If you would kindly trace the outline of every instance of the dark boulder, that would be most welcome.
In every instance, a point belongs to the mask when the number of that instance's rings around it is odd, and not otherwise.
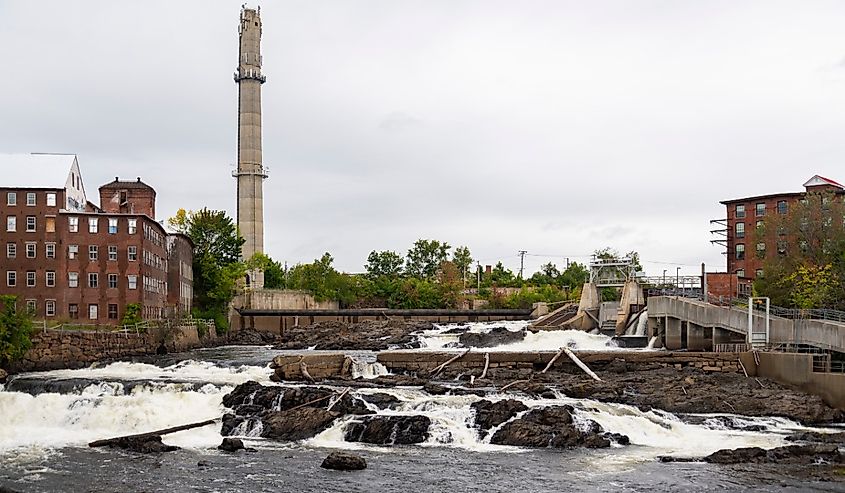
[[[348,425],[345,432],[345,440],[352,442],[361,442],[384,445],[423,443],[429,438],[428,429],[431,423],[430,419],[425,416],[415,415],[413,416],[373,416],[364,418],[361,422],[354,422]]]
[[[520,401],[513,399],[507,399],[494,402],[487,400],[482,400],[471,404],[471,409],[475,411],[475,424],[482,432],[482,437],[489,430],[504,423],[514,417],[520,412],[528,410],[528,407]]]
[[[591,448],[605,448],[610,446],[610,440],[603,433],[602,427],[592,421],[587,421],[587,431],[579,429],[574,423],[571,413],[573,409],[569,406],[552,406],[541,409],[533,409],[520,418],[506,423],[493,434],[490,442],[495,444],[528,447],[543,447],[566,448],[581,446]]]
[[[163,444],[161,436],[157,435],[142,435],[138,436],[131,436],[118,438],[114,442],[109,444],[109,447],[123,449],[141,453],[156,453],[169,452],[179,450],[179,447],[170,445]]]
[[[335,419],[339,417],[342,413],[309,407],[304,407],[287,411],[272,411],[263,415],[262,420],[263,428],[261,437],[284,441],[295,441],[310,438],[329,428]]]
[[[461,387],[452,387],[428,382],[423,385],[423,390],[432,395],[471,395],[484,396],[486,392],[476,389],[469,389]]]
[[[511,331],[504,327],[494,327],[489,332],[485,333],[466,332],[459,336],[460,344],[465,347],[472,347],[481,348],[490,347],[519,342],[525,338],[526,330]]]
[[[368,403],[375,405],[380,409],[393,409],[399,406],[402,401],[393,395],[379,392],[379,393],[361,395],[361,398]]]
[[[321,465],[321,468],[345,471],[354,470],[361,470],[366,469],[367,465],[366,461],[363,457],[353,454],[345,452],[333,452],[325,458]]]
[[[236,387],[233,391],[223,397],[223,405],[234,410],[236,415],[243,416],[253,416],[265,411],[282,411],[304,405],[312,405],[316,407],[327,407],[336,393],[334,389],[319,387],[300,387],[264,386],[254,381],[249,381]],[[361,399],[346,393],[332,409],[344,414],[373,414]]]
[[[242,440],[235,438],[224,438],[221,444],[217,448],[224,451],[229,452],[235,452],[239,450],[244,450],[245,448]]]

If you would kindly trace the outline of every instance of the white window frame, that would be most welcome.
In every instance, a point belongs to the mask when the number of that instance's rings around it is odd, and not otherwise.
[[[29,215],[31,216],[26,216],[26,227],[25,231],[28,232],[36,232],[37,230],[37,221],[36,216],[33,216]]]
[[[108,287],[110,289],[117,289],[118,287],[118,274],[109,273],[107,277]]]
[[[26,271],[26,286],[29,287],[37,287],[37,280],[36,271]]]
[[[98,318],[98,305],[96,304],[89,304],[88,307],[88,316],[89,320],[97,320]]]
[[[118,219],[116,218],[108,218],[108,234],[117,234],[118,232]]]
[[[74,259],[78,258],[79,254],[79,245],[75,244],[71,244],[69,245],[68,246],[68,258],[70,259]]]
[[[127,276],[128,282],[128,289],[132,290],[136,290],[137,288],[137,275],[129,275]]]
[[[131,245],[127,247],[127,256],[129,261],[137,261],[137,246]]]
[[[7,250],[6,254],[7,258],[16,258],[17,246],[18,245],[14,242],[8,242],[6,246],[7,246]]]
[[[54,300],[46,300],[45,305],[45,316],[48,317],[54,317],[56,313],[56,301]]]
[[[128,234],[133,234],[137,233],[137,219],[131,218],[132,219],[128,219]]]
[[[7,206],[16,206],[17,204],[17,193],[15,192],[7,192]]]
[[[56,249],[56,243],[52,242],[49,242],[45,243],[45,257],[50,259],[54,259],[56,257],[55,253]]]
[[[37,242],[25,242],[25,257],[31,259],[37,258]]]
[[[116,245],[108,245],[108,260],[111,261],[117,261],[118,257],[118,250]]]
[[[37,194],[34,192],[27,192],[26,195],[26,205],[29,206],[36,206],[37,204]]]
[[[9,232],[15,232],[16,230],[16,216],[12,215],[8,216],[7,215],[6,227],[6,231]]]
[[[37,315],[37,300],[35,299],[26,299],[25,303],[26,309],[27,312],[33,316]]]
[[[79,273],[77,272],[68,272],[68,287],[71,288],[77,288],[79,285]]]
[[[49,207],[55,207],[56,205],[57,196],[55,192],[48,192],[46,195],[46,205]]]
[[[93,261],[98,260],[99,256],[98,255],[98,246],[96,245],[89,245],[89,261]]]
[[[68,219],[68,228],[69,232],[73,233],[77,233],[79,229],[79,218],[75,216],[69,216]]]
[[[98,233],[99,229],[99,218],[95,217],[89,217],[88,220],[88,232],[92,234],[94,234]]]
[[[7,286],[10,287],[16,287],[17,272],[15,271],[7,271]]]
[[[88,287],[91,288],[98,288],[99,286],[99,282],[98,273],[88,273]]]

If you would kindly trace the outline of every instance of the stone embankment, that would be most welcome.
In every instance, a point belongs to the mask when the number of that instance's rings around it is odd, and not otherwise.
[[[196,328],[190,326],[172,330],[168,337],[153,333],[125,333],[98,331],[54,330],[39,331],[31,336],[32,346],[22,359],[8,365],[7,370],[13,373],[25,371],[41,371],[59,369],[70,369],[86,367],[96,362],[186,350],[198,347],[221,344],[225,339],[218,339],[216,334],[209,334],[201,339]]]

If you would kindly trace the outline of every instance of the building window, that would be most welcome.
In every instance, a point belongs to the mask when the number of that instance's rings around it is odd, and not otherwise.
[[[56,272],[54,271],[46,271],[46,286],[49,287],[55,287],[56,281]]]
[[[763,231],[764,225],[764,221],[760,220],[757,220],[755,224],[756,228],[758,232]]]
[[[117,246],[113,245],[109,245],[108,248],[108,260],[111,261],[116,261],[117,259]]]
[[[46,217],[45,220],[45,231],[49,233],[54,233],[55,231],[55,218],[53,217]]]
[[[736,275],[741,278],[745,277],[745,273],[744,269],[740,269],[736,271]]]
[[[128,251],[128,260],[131,261],[137,261],[137,246],[128,246],[127,253]]]
[[[35,206],[36,204],[36,193],[32,192],[27,192],[26,195],[26,205],[29,206]]]
[[[97,288],[98,286],[98,273],[89,273],[88,276],[88,286],[91,288]]]
[[[108,304],[108,319],[115,320],[118,318],[118,308],[117,304]]]
[[[782,240],[781,240],[777,242],[777,253],[780,255],[786,255],[787,253],[787,242]]]
[[[88,311],[89,319],[92,320],[97,320],[98,318],[98,305],[96,304],[89,304],[88,307]]]
[[[777,202],[777,212],[782,215],[787,214],[788,210],[788,206],[786,201],[782,200]]]
[[[69,232],[75,233],[78,232],[79,226],[79,219],[78,217],[70,216],[72,217],[68,217],[68,222]]]
[[[37,244],[34,242],[27,242],[25,245],[26,254],[26,258],[36,258],[36,252]]]
[[[98,233],[98,224],[99,218],[94,217],[90,217],[88,218],[89,228],[89,233]]]
[[[128,289],[133,290],[137,289],[137,276],[135,275],[129,275],[128,277],[127,275],[128,281]]]
[[[739,239],[744,238],[745,236],[745,223],[740,222],[735,224],[735,237]]]
[[[26,286],[29,287],[35,287],[36,285],[36,272],[34,271],[27,271],[26,274]]]
[[[96,245],[90,245],[89,248],[89,260],[93,261],[98,259],[98,246]]]
[[[7,232],[15,232],[16,230],[16,216],[7,216]]]
[[[68,305],[68,308],[69,318],[74,319],[78,319],[79,317],[79,305],[75,303],[73,303]]]
[[[79,251],[79,246],[77,245],[69,245],[68,248],[68,258],[71,259],[76,259],[78,255]]]
[[[114,289],[118,287],[118,275],[116,274],[108,274],[108,286],[109,288]]]
[[[15,206],[17,202],[16,201],[16,192],[7,192],[7,205],[10,206]]]
[[[36,230],[36,217],[34,216],[27,216],[26,219],[26,231],[29,232],[35,232]]]
[[[45,246],[45,254],[46,258],[54,259],[55,257],[56,245],[55,243],[46,243]]]
[[[743,244],[736,244],[735,247],[735,256],[736,260],[744,260],[745,258],[745,245]]]
[[[755,273],[755,277],[758,278],[764,277],[763,276],[764,274],[763,269],[756,269]]]
[[[46,311],[46,315],[47,317],[51,317],[55,316],[55,312],[56,304],[55,300],[47,300],[45,305]]]
[[[755,215],[759,217],[764,216],[766,211],[766,207],[765,203],[757,203],[756,206],[755,211]]]
[[[70,288],[74,288],[78,287],[79,277],[77,272],[69,272],[68,275],[68,285]]]
[[[765,258],[766,250],[766,245],[764,242],[760,242],[756,244],[756,250],[757,258]]]
[[[27,313],[31,316],[36,316],[37,314],[37,301],[34,299],[27,299],[26,302],[26,309]]]
[[[118,219],[116,218],[109,218],[108,221],[108,233],[111,234],[117,234],[118,230]]]
[[[55,207],[56,205],[56,193],[52,192],[48,192],[46,195],[46,205],[50,207]]]
[[[735,210],[735,217],[738,218],[744,218],[746,217],[745,210],[745,205],[736,205]]]
[[[16,271],[7,271],[7,286],[10,287],[15,287],[16,285]]]
[[[135,234],[137,231],[137,219],[128,219],[128,233],[131,234]]]
[[[7,243],[7,258],[16,258],[16,243]]]

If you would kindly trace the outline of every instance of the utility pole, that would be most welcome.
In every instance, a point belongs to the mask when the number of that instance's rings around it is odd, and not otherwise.
[[[520,267],[519,276],[517,276],[521,279],[523,278],[524,262],[524,258],[527,253],[527,251],[521,250],[517,253],[520,255]]]
[[[480,293],[481,273],[481,265],[479,260],[477,263],[477,294]]]

